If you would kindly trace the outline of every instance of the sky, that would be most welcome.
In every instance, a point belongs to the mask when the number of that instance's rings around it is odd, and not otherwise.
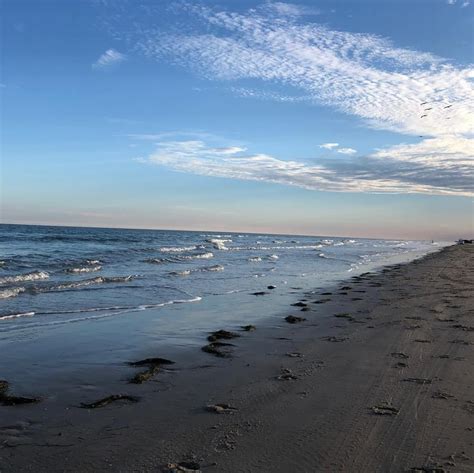
[[[1,222],[10,223],[231,231],[364,237],[448,240],[473,237],[474,137],[474,73],[473,56],[474,6],[469,0],[319,0],[294,2],[237,0],[207,1],[129,0],[3,0],[2,5],[1,109]]]

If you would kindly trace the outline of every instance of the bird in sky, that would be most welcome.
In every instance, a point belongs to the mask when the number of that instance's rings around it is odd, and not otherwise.
[[[420,117],[421,118],[423,118],[428,116],[429,115],[425,114]]]
[[[453,106],[452,105],[451,103],[450,105],[448,105],[442,108],[447,109]]]
[[[428,104],[430,102],[424,102],[420,104],[421,106],[424,105]]]

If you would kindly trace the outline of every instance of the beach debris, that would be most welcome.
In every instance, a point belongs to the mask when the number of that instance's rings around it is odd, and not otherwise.
[[[410,382],[422,385],[432,384],[432,380],[431,379],[423,378],[409,377],[411,378],[406,378],[401,381],[408,382]]]
[[[0,380],[0,395],[1,395],[5,394],[8,390],[9,389],[9,385],[8,381],[4,380]]]
[[[267,289],[272,290],[276,288],[277,287],[273,285],[269,285],[268,287],[267,285]]]
[[[474,326],[468,326],[461,324],[454,324],[450,327],[460,329],[464,331],[470,332],[474,331]]]
[[[293,316],[295,315],[290,315],[286,317],[285,318],[286,322],[293,324],[305,321],[307,319],[303,317]]]
[[[289,357],[296,358],[300,358],[304,357],[304,355],[298,352],[287,352],[285,355]]]
[[[132,378],[129,381],[129,383],[136,384],[142,384],[147,381],[151,379],[159,370],[159,366],[151,366],[150,368],[137,374]]]
[[[263,291],[258,291],[253,293],[250,295],[261,296],[268,294],[267,292]]]
[[[136,366],[157,365],[170,365],[175,363],[176,362],[170,360],[158,357],[153,357],[155,358],[148,358],[141,360],[127,363],[131,366]]]
[[[8,394],[10,386],[8,381],[4,380],[0,380],[0,404],[7,406],[13,406],[18,405],[35,403],[40,402],[41,399],[37,398],[32,398],[20,396],[16,396]]]
[[[427,339],[416,339],[413,341],[420,343],[432,343],[432,341]]]
[[[447,473],[447,470],[439,466],[435,465],[428,465],[430,466],[413,467],[408,470],[409,472],[416,473]]]
[[[322,341],[323,340],[331,342],[343,342],[349,339],[346,337],[328,336],[325,337],[322,337]]]
[[[218,357],[224,358],[228,358],[232,357],[230,349],[235,345],[229,343],[219,342],[213,342],[202,347],[201,350],[207,353],[212,354]]]
[[[306,302],[299,301],[299,302],[292,304],[292,306],[299,307],[307,307],[308,304],[304,303]]]
[[[250,325],[241,326],[242,330],[247,331],[255,331],[256,329],[256,327],[255,326],[250,324]]]
[[[170,463],[165,467],[164,472],[167,473],[201,473],[200,464],[196,462],[192,461],[184,461],[177,463]]]
[[[119,401],[125,401],[131,403],[135,403],[139,401],[139,397],[123,394],[117,394],[115,395],[111,395],[98,400],[91,403],[81,403],[80,406],[82,408],[92,409],[104,407],[111,403]]]
[[[210,334],[207,338],[208,341],[213,342],[217,340],[224,339],[231,339],[240,337],[240,335],[234,332],[227,331],[220,329],[222,330],[215,331],[210,333]]]
[[[287,368],[282,368],[281,373],[277,378],[279,380],[295,380],[299,378],[297,376],[293,374],[292,370]]]
[[[387,404],[380,404],[382,405],[377,405],[373,406],[370,408],[373,414],[378,415],[391,416],[395,416],[399,414],[399,409]]]
[[[448,393],[440,391],[437,391],[433,393],[431,397],[435,399],[441,399],[446,400],[450,398],[454,398],[454,396]]]
[[[238,409],[226,403],[219,403],[217,404],[211,404],[206,406],[206,410],[217,413],[223,413],[237,411]]]
[[[414,324],[416,325],[408,325],[404,326],[404,329],[407,330],[415,330],[421,328],[422,328],[422,326],[418,324]]]
[[[174,362],[170,360],[158,357],[153,358],[148,358],[141,360],[133,362],[129,362],[128,364],[135,367],[144,366],[148,366],[148,369],[137,374],[132,378],[128,381],[133,384],[141,384],[151,379],[154,375],[160,371],[162,365],[167,365],[174,364]]]
[[[408,366],[408,364],[404,362],[398,362],[393,365],[393,368],[399,368],[397,369],[407,368]]]

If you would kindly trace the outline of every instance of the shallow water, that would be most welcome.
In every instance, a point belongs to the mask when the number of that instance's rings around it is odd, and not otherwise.
[[[206,332],[213,329],[233,327],[265,319],[279,323],[281,318],[276,319],[302,291],[326,286],[338,280],[391,263],[407,261],[440,248],[444,243],[411,241],[245,234],[224,234],[196,232],[106,229],[0,225],[0,347],[2,354],[1,375],[29,387],[33,382],[44,390],[54,390],[51,380],[71,379],[72,371],[94,366],[117,364],[151,350],[188,349],[202,344]],[[251,295],[258,291],[267,291],[265,296]],[[268,291],[269,284],[277,287]]]

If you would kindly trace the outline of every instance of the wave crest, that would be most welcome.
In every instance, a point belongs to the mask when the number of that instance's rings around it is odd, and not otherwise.
[[[40,280],[49,278],[49,274],[44,271],[37,271],[30,273],[11,276],[7,276],[0,278],[0,284],[4,284],[22,282]]]

